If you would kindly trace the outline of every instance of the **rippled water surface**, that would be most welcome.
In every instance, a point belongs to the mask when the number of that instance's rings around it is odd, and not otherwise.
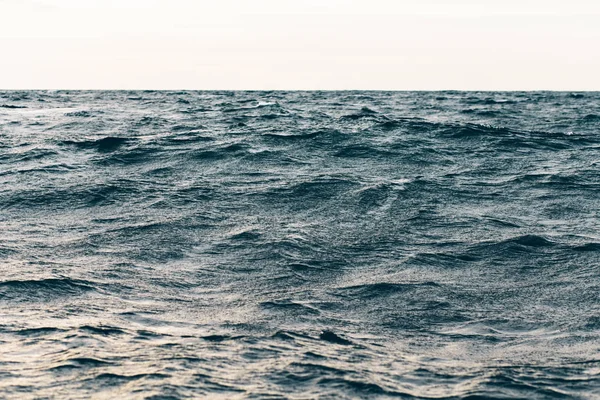
[[[0,398],[89,398],[174,399],[199,397],[321,399],[360,398],[600,398],[600,93],[170,92],[0,92]]]

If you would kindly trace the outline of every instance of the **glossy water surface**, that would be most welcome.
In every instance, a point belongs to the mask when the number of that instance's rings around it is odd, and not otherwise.
[[[600,93],[543,93],[227,92],[0,92],[0,398],[75,398],[179,399],[184,398],[423,398],[430,399],[489,398],[600,398]]]

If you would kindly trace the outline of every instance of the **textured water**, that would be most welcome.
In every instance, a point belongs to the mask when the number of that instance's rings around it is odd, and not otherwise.
[[[91,398],[174,399],[193,397],[323,399],[360,398],[600,398],[600,93],[173,92],[0,92],[0,398]]]

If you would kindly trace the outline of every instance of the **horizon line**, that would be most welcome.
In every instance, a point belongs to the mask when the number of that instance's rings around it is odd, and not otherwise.
[[[21,91],[116,91],[151,91],[160,92],[183,91],[220,92],[226,91],[237,92],[235,91],[254,92],[375,92],[471,92],[502,92],[506,93],[527,92],[554,92],[558,93],[563,92],[596,93],[600,92],[600,89],[376,89],[378,88],[370,89],[254,89],[238,88],[234,89],[228,88],[219,89],[175,88],[162,88],[158,89],[148,88],[7,88],[9,89],[0,88],[0,92]]]

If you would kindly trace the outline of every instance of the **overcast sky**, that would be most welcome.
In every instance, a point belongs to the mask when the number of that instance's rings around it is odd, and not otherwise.
[[[347,89],[432,90],[451,89],[504,90],[600,90],[600,0],[210,0],[0,0],[0,89],[22,88],[141,89]]]

